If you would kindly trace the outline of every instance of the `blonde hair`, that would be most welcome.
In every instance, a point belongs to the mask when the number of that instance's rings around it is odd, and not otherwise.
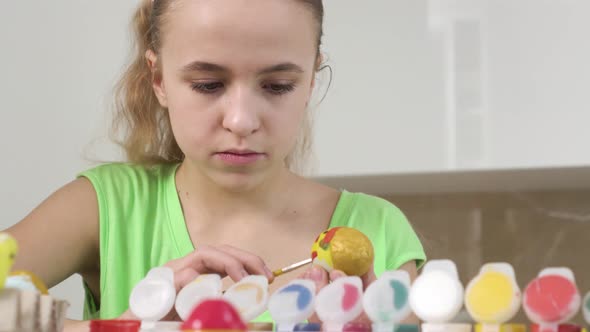
[[[145,57],[146,51],[151,50],[158,54],[161,41],[161,29],[167,12],[174,0],[142,0],[135,13],[132,22],[135,40],[132,60],[124,73],[115,88],[115,100],[112,132],[113,140],[123,148],[128,162],[147,165],[182,162],[184,155],[174,138],[167,109],[163,108],[156,97],[152,88],[152,74]],[[311,118],[308,112],[301,129],[301,133],[294,149],[285,161],[287,166],[292,169],[299,169],[303,166],[312,146],[312,131]],[[311,10],[318,25],[317,46],[319,60],[321,40],[323,33],[323,19],[324,13],[322,0],[297,0],[308,6]]]

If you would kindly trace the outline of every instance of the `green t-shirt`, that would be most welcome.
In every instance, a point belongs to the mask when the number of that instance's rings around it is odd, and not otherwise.
[[[162,165],[151,167],[123,164],[106,164],[86,171],[78,175],[90,180],[97,193],[100,223],[100,309],[96,306],[90,292],[86,289],[85,319],[111,319],[119,316],[128,309],[128,299],[133,288],[146,274],[150,269],[186,255],[194,250],[185,222],[175,183],[175,174],[178,164]],[[330,227],[343,226],[353,227],[361,231],[371,239],[375,253],[374,272],[379,276],[383,271],[396,269],[408,261],[415,260],[420,267],[426,258],[422,245],[403,213],[391,203],[383,199],[365,194],[343,191],[330,222]],[[270,321],[270,316],[266,313],[256,321]]]

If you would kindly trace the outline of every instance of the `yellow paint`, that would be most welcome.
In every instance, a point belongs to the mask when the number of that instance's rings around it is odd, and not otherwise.
[[[313,264],[323,266],[326,270],[330,271],[335,268],[332,260],[331,246],[328,246],[327,250],[322,248],[320,245],[321,241],[323,240],[328,231],[321,233],[316,242],[312,246],[312,252],[317,252],[317,257],[314,259]]]
[[[39,277],[32,273],[27,271],[14,271],[9,274],[9,276],[19,276],[23,277],[28,281],[33,284],[38,291],[42,294],[45,295],[49,295],[48,290],[46,285]]]
[[[478,276],[466,293],[466,305],[470,313],[476,321],[487,323],[496,323],[501,321],[506,314],[512,310],[513,304],[515,297],[515,291],[512,280],[506,275],[502,273],[493,271],[488,271]]]
[[[240,291],[240,292],[244,291],[255,290],[256,292],[256,302],[258,303],[262,302],[263,298],[263,291],[259,285],[258,284],[250,283],[241,283],[243,284],[236,285],[234,289],[236,291]]]
[[[0,290],[4,287],[6,279],[14,263],[18,250],[18,246],[16,241],[13,237],[6,233],[0,233]]]
[[[514,324],[490,325],[476,324],[475,327],[475,332],[526,332],[526,325],[522,324]]]

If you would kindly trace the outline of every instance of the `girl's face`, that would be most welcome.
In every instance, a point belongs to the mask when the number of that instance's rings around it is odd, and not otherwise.
[[[266,177],[284,167],[284,161],[295,145],[313,87],[317,56],[317,24],[310,9],[295,0],[180,0],[173,4],[165,19],[162,29],[161,49],[158,57],[148,51],[148,59],[160,66],[161,74],[154,79],[154,87],[160,103],[168,109],[175,138],[186,157],[186,162],[220,185],[232,190],[247,190],[264,181]]]

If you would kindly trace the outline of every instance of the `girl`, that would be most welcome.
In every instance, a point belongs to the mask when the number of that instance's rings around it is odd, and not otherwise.
[[[315,85],[315,75],[322,66],[321,46],[324,4],[319,0],[143,0],[134,17],[137,54],[119,84],[116,125],[125,132],[121,142],[129,162],[102,165],[84,172],[75,180],[54,193],[23,220],[8,230],[18,241],[21,249],[15,268],[31,270],[52,286],[76,272],[83,276],[86,292],[85,319],[128,317],[128,297],[133,287],[152,267],[164,265],[173,267],[178,290],[201,273],[218,273],[236,281],[249,274],[263,274],[273,281],[271,271],[308,257],[313,239],[326,228],[338,226],[356,227],[370,237],[375,248],[374,270],[363,277],[366,286],[385,270],[404,269],[414,278],[425,257],[422,246],[404,215],[389,202],[366,194],[334,190],[299,176],[292,170],[309,144],[307,107]],[[320,268],[311,268],[306,271],[281,277],[273,282],[271,291],[296,277],[311,278],[320,288],[343,274],[335,271],[330,275]]]

